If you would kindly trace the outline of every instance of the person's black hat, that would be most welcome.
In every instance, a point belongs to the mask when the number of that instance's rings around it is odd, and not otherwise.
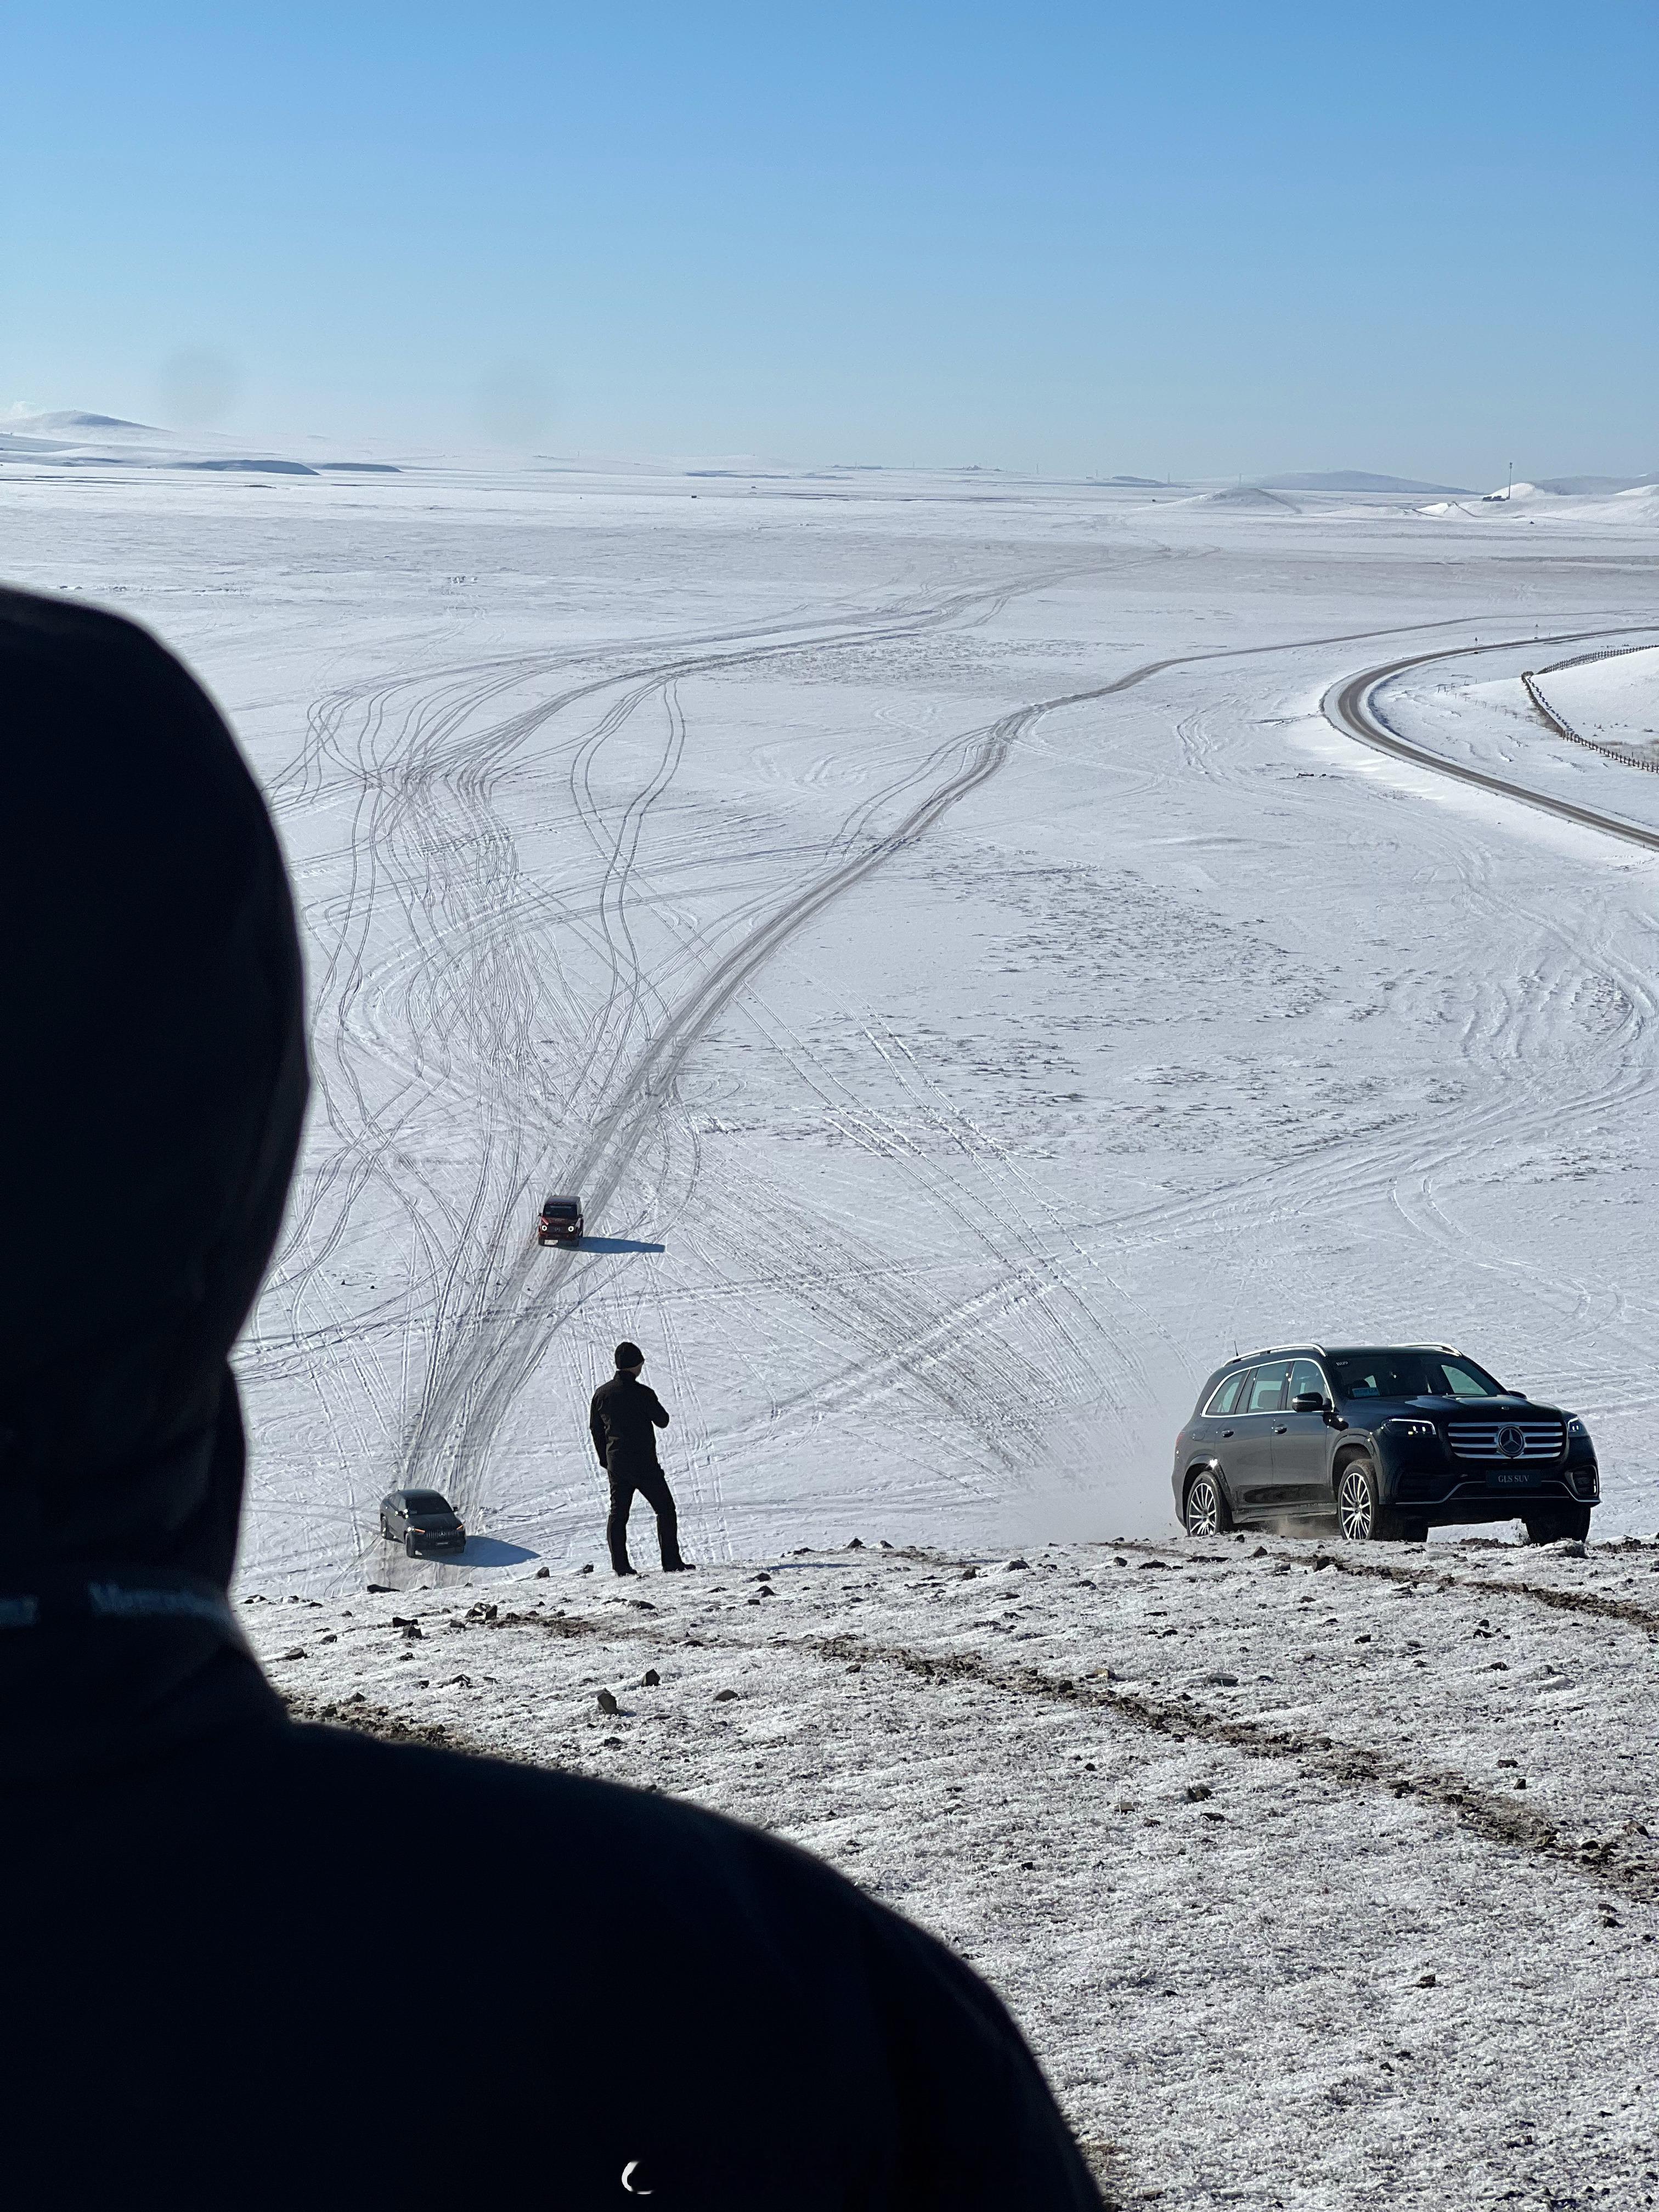
[[[645,1355],[637,1346],[628,1340],[617,1345],[614,1356],[616,1367],[619,1370],[635,1370],[642,1367]]]

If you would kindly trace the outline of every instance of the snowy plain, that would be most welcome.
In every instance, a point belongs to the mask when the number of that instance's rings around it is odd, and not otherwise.
[[[1331,682],[1395,653],[1448,653],[1388,696],[1419,737],[1524,750],[1527,767],[1652,811],[1659,781],[1520,725],[1518,672],[1586,648],[1546,640],[1657,623],[1652,528],[1485,511],[1478,528],[1356,498],[1261,514],[1189,495],[963,475],[462,469],[308,477],[140,467],[5,463],[3,568],[16,580],[84,592],[149,620],[215,687],[272,799],[302,902],[314,1009],[317,1100],[285,1247],[240,1356],[257,1449],[243,1577],[252,1587],[341,1593],[381,1572],[375,1502],[403,1479],[451,1489],[479,1539],[465,1573],[600,1558],[585,1404],[618,1335],[636,1337],[674,1416],[672,1462],[691,1544],[711,1559],[839,1538],[873,1511],[893,1541],[1037,1540],[1164,1526],[1169,1446],[1201,1376],[1237,1346],[1400,1337],[1459,1342],[1516,1386],[1572,1404],[1601,1443],[1608,1533],[1659,1528],[1650,1234],[1656,1179],[1655,860],[1370,755],[1320,715]],[[574,1256],[533,1245],[535,1204],[552,1188],[582,1190],[592,1238]]]
[[[1418,512],[1384,495],[1220,501],[1200,491],[892,471],[498,465],[371,453],[398,472],[284,473],[64,431],[64,447],[0,453],[0,574],[146,620],[217,692],[270,799],[295,877],[313,994],[316,1098],[283,1249],[239,1355],[254,1448],[240,1589],[276,1680],[307,1709],[565,1760],[694,1796],[792,1833],[964,1948],[1010,1998],[1116,2195],[1194,2204],[1571,2206],[1651,2197],[1654,1904],[1638,1832],[1656,1822],[1651,1549],[1548,1556],[1449,1536],[1387,1562],[1419,1578],[1413,1600],[1347,1547],[1251,1541],[1176,1572],[1168,1455],[1201,1377],[1237,1348],[1287,1340],[1445,1340],[1590,1422],[1604,1468],[1597,1541],[1659,1531],[1659,1318],[1649,1233],[1659,1192],[1659,856],[1367,750],[1321,713],[1341,678],[1423,653],[1378,698],[1412,740],[1659,827],[1659,779],[1566,744],[1528,708],[1521,671],[1659,636],[1654,502],[1613,498]],[[621,1334],[646,1346],[697,1588],[653,1582],[629,1604],[580,1577],[604,1553],[586,1403]],[[376,1501],[404,1480],[447,1488],[475,1532],[460,1566],[409,1562],[377,1541]],[[533,1245],[536,1201],[566,1187],[586,1197],[590,1239],[573,1255]],[[710,1711],[660,1724],[628,1687],[652,1664]],[[1613,1613],[1486,1587],[1492,1577],[1618,1598]],[[1499,1821],[1521,1776],[1547,1821]],[[605,1749],[595,1685],[625,1706]],[[457,1666],[412,1663],[453,1632]]]

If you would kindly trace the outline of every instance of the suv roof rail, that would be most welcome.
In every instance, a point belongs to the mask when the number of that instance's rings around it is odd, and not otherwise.
[[[1290,1346],[1268,1345],[1243,1353],[1236,1353],[1229,1364],[1240,1364],[1268,1356],[1288,1355],[1302,1352],[1312,1352],[1322,1357],[1328,1356],[1323,1345],[1310,1341],[1304,1341]],[[1451,1347],[1438,1347],[1444,1350]]]

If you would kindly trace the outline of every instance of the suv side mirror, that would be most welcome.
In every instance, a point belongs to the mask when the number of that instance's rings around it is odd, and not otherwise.
[[[1302,1414],[1327,1409],[1328,1402],[1322,1393],[1317,1391],[1304,1391],[1297,1394],[1291,1401],[1291,1410]]]

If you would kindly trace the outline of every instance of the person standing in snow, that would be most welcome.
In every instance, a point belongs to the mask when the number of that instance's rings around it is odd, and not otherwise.
[[[1031,2054],[994,1994],[942,1945],[802,1850],[691,1804],[581,1776],[297,1720],[256,1662],[231,1600],[246,1460],[233,1349],[277,1243],[307,1091],[301,959],[283,863],[264,802],[215,706],[179,663],[138,627],[82,605],[0,589],[0,1892],[9,1902],[0,2021],[0,2106],[7,2203],[40,2210],[165,2202],[172,2212],[419,2212],[469,2203],[619,2209],[637,2196],[683,2212],[1100,2212],[1098,2196]],[[452,2059],[387,2068],[386,2020],[407,2014],[406,1974],[392,1950],[361,1988],[348,1977],[368,1923],[417,1963],[421,2009],[453,2043]],[[475,1881],[552,1948],[572,2005],[466,1929],[465,1891]],[[84,1225],[88,1185],[118,1197],[118,1235],[92,1251]]]
[[[657,1457],[654,1431],[669,1425],[669,1416],[654,1391],[640,1381],[645,1355],[636,1345],[626,1340],[614,1349],[614,1377],[594,1392],[590,1408],[590,1431],[599,1462],[608,1474],[611,1498],[605,1533],[613,1571],[618,1577],[635,1573],[627,1553],[627,1528],[635,1493],[644,1497],[655,1513],[663,1571],[685,1571],[690,1565],[678,1553],[677,1507]]]

